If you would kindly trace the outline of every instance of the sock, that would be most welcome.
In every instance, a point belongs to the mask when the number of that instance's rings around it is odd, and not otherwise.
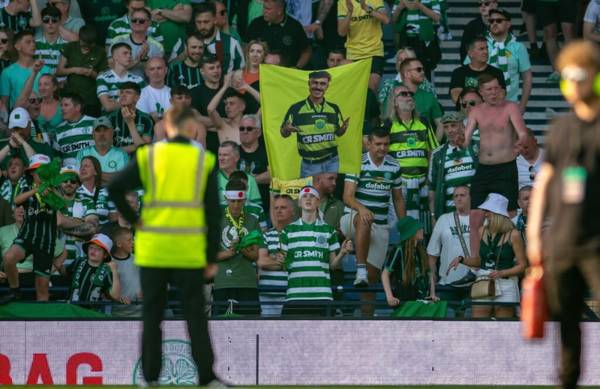
[[[366,277],[367,275],[367,271],[366,264],[357,264],[357,273],[359,276],[363,276]]]

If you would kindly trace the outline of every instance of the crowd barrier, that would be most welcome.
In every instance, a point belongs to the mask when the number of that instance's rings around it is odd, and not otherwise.
[[[385,320],[215,320],[209,323],[217,359],[216,370],[222,378],[239,385],[269,384],[287,385],[368,384],[397,385],[442,384],[465,385],[550,385],[556,383],[556,365],[559,343],[556,323],[547,323],[547,337],[542,341],[528,342],[520,338],[520,322],[475,321]],[[139,342],[141,325],[139,321],[8,321],[0,322],[0,384],[137,384],[141,380]],[[168,321],[163,324],[165,361],[160,379],[166,384],[192,384],[197,379],[184,324],[180,321]],[[600,323],[584,323],[584,363],[581,385],[600,385],[600,352]]]

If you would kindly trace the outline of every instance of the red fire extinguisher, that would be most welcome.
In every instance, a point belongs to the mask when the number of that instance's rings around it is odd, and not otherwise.
[[[544,271],[541,264],[535,265],[529,268],[522,284],[521,312],[522,334],[525,339],[540,339],[544,337],[544,324],[548,317],[548,310],[544,285],[543,280]]]

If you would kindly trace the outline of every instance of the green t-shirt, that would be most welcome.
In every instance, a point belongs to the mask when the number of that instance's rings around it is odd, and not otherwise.
[[[301,300],[332,300],[329,257],[331,253],[337,251],[340,247],[337,236],[333,228],[318,218],[313,224],[308,224],[299,219],[284,228],[280,236],[281,250],[286,253],[285,262],[285,268],[288,272],[288,286],[286,296],[286,301]]]
[[[124,169],[129,162],[129,155],[122,150],[116,147],[112,146],[105,155],[100,155],[94,146],[80,150],[77,154],[77,159],[80,164],[83,158],[87,156],[93,156],[100,162],[102,171],[104,173],[114,173]]]
[[[415,106],[419,116],[424,118],[428,121],[430,125],[435,126],[435,119],[441,118],[443,113],[440,105],[435,94],[429,91],[424,90],[418,87],[414,95]]]
[[[23,67],[17,63],[14,63],[3,70],[0,76],[0,96],[9,96],[9,108],[15,107],[14,105],[24,87],[27,80],[32,73],[32,69]],[[38,92],[39,79],[44,74],[52,74],[53,70],[47,66],[43,66],[37,75],[34,81],[33,90],[34,92]]]
[[[66,68],[78,67],[89,68],[94,70],[99,74],[108,68],[107,61],[107,57],[106,52],[102,46],[98,45],[92,48],[88,54],[82,54],[80,47],[79,42],[70,42],[63,46],[61,50],[61,55],[66,59]],[[65,91],[73,93],[78,93],[83,99],[86,104],[91,104],[100,105],[96,93],[96,79],[76,74],[71,74],[67,76],[67,81],[65,85]]]
[[[219,268],[214,283],[214,289],[235,288],[257,288],[256,269],[254,263],[244,257],[239,251],[235,256],[219,262]],[[221,239],[220,246],[221,250],[226,250],[232,246],[232,242],[239,239],[240,232],[228,221],[224,214],[221,221]],[[245,235],[254,230],[260,230],[258,219],[244,209],[244,222],[241,228],[241,234]]]
[[[50,146],[45,143],[40,143],[29,139],[28,144],[32,147],[36,154],[42,154],[46,155],[51,158],[55,155],[54,150]],[[16,155],[20,157],[28,167],[29,160],[23,148],[19,147],[20,148],[11,148],[8,156],[4,160],[0,161],[0,167],[2,170],[6,170],[10,156]],[[0,149],[4,148],[4,146],[9,142],[0,142]]]
[[[159,23],[158,29],[158,33],[163,36],[164,39],[163,44],[165,53],[170,53],[175,43],[180,38],[184,38],[186,34],[186,23],[178,23],[170,20],[166,20]],[[191,4],[190,0],[147,0],[146,5],[151,9],[164,9],[171,10],[180,5],[189,5]]]

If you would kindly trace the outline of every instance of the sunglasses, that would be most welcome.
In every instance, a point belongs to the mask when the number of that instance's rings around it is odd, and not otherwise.
[[[500,18],[496,19],[489,19],[489,23],[492,24],[500,24],[507,20],[508,19],[503,18]]]
[[[239,129],[240,132],[250,132],[254,130],[255,128],[256,127],[244,126],[240,126]]]
[[[477,105],[477,101],[471,100],[467,101],[465,101],[461,103],[461,107],[464,108],[468,107],[466,106],[470,106],[472,107]]]
[[[403,97],[412,97],[414,96],[414,92],[410,91],[401,91],[396,94],[396,97],[402,96]]]
[[[136,18],[131,20],[131,22],[135,24],[144,24],[149,21],[147,20],[149,19],[142,18]]]
[[[79,181],[77,180],[67,180],[62,182],[69,184],[78,185],[79,183]]]
[[[46,24],[53,23],[55,24],[59,22],[60,18],[57,17],[45,16],[42,18],[42,22]]]
[[[0,43],[3,44],[4,44],[8,43],[8,39],[6,38],[2,38],[1,40],[0,38]]]
[[[533,164],[532,166],[531,164],[528,169],[529,173],[530,173],[529,177],[531,181],[535,180],[536,174],[537,173],[533,170],[534,168]]]
[[[28,100],[30,104],[41,104],[43,99],[40,97],[36,98],[29,98]]]
[[[410,70],[412,71],[416,71],[420,73],[424,72],[424,68],[422,67],[417,67]]]
[[[481,1],[479,7],[483,6],[488,7],[490,5],[495,3],[495,1],[483,1],[482,3]]]

